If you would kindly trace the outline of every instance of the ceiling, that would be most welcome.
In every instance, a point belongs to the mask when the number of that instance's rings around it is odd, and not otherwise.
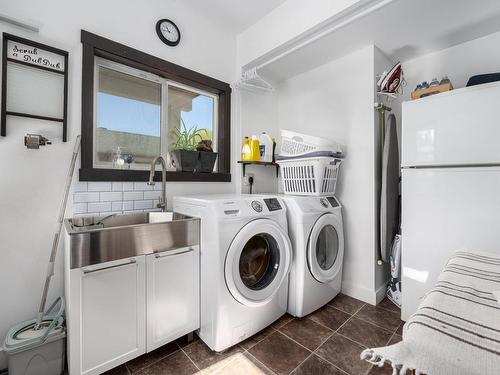
[[[255,23],[261,18],[287,0],[185,0],[185,3],[190,5],[198,11],[229,28],[232,32],[239,33]]]
[[[330,30],[323,32],[320,38],[308,36],[308,40],[299,41],[296,46],[287,46],[287,51],[273,51],[243,67],[247,69],[256,66],[261,66],[263,75],[278,81],[285,79],[335,59],[370,44],[374,44],[394,61],[405,61],[423,54],[439,50],[483,36],[500,30],[500,1],[486,0],[394,0],[380,2],[385,5],[367,12],[360,18],[341,19],[329,26]]]

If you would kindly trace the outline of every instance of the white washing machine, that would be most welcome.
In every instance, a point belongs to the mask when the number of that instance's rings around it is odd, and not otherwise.
[[[313,312],[326,304],[340,292],[341,286],[344,246],[343,223],[340,202],[334,197],[291,196],[287,195],[282,197],[286,205],[289,228],[289,233],[294,253],[294,258],[290,275],[289,289],[288,312],[293,316],[302,317]]]
[[[238,195],[196,196],[174,197],[174,212],[201,218],[201,241],[200,245],[201,263],[201,323],[198,336],[213,350],[221,351],[244,340],[268,326],[287,312],[288,286],[288,277],[292,261],[292,248],[287,232],[287,224],[286,209],[282,199],[273,197],[265,197]]]

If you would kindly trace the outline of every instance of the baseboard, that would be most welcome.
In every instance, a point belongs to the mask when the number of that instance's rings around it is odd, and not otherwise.
[[[377,299],[376,292],[368,288],[363,287],[358,285],[347,282],[342,282],[342,286],[341,291],[344,294],[362,301],[369,304],[376,305]]]
[[[382,286],[377,289],[375,293],[376,297],[376,304],[380,303],[386,296],[387,287],[387,283],[384,283]]]
[[[377,305],[379,303],[385,298],[387,285],[385,283],[375,291],[352,283],[346,282],[342,282],[342,286],[341,291],[344,294],[362,301],[369,304],[373,305]]]

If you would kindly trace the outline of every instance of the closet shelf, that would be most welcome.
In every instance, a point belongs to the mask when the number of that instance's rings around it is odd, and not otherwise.
[[[255,161],[238,161],[239,164],[242,164],[243,170],[243,175],[245,178],[246,174],[246,166],[249,165],[257,165],[275,167],[276,169],[276,177],[278,177],[279,173],[279,164],[278,164],[275,162]]]

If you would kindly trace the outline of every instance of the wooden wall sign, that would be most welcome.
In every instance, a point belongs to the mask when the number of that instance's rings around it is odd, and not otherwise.
[[[68,52],[63,50],[33,41],[29,40],[7,33],[3,33],[2,44],[3,48],[2,53],[2,98],[0,120],[1,124],[0,133],[1,136],[6,136],[6,124],[7,116],[16,116],[57,122],[62,124],[62,139],[65,143],[67,139],[67,104],[68,82]],[[9,63],[16,64],[57,74],[63,75],[62,96],[62,116],[50,116],[22,111],[9,111],[8,94],[7,90],[9,77],[8,70]],[[37,87],[27,78],[20,90],[37,90]]]

